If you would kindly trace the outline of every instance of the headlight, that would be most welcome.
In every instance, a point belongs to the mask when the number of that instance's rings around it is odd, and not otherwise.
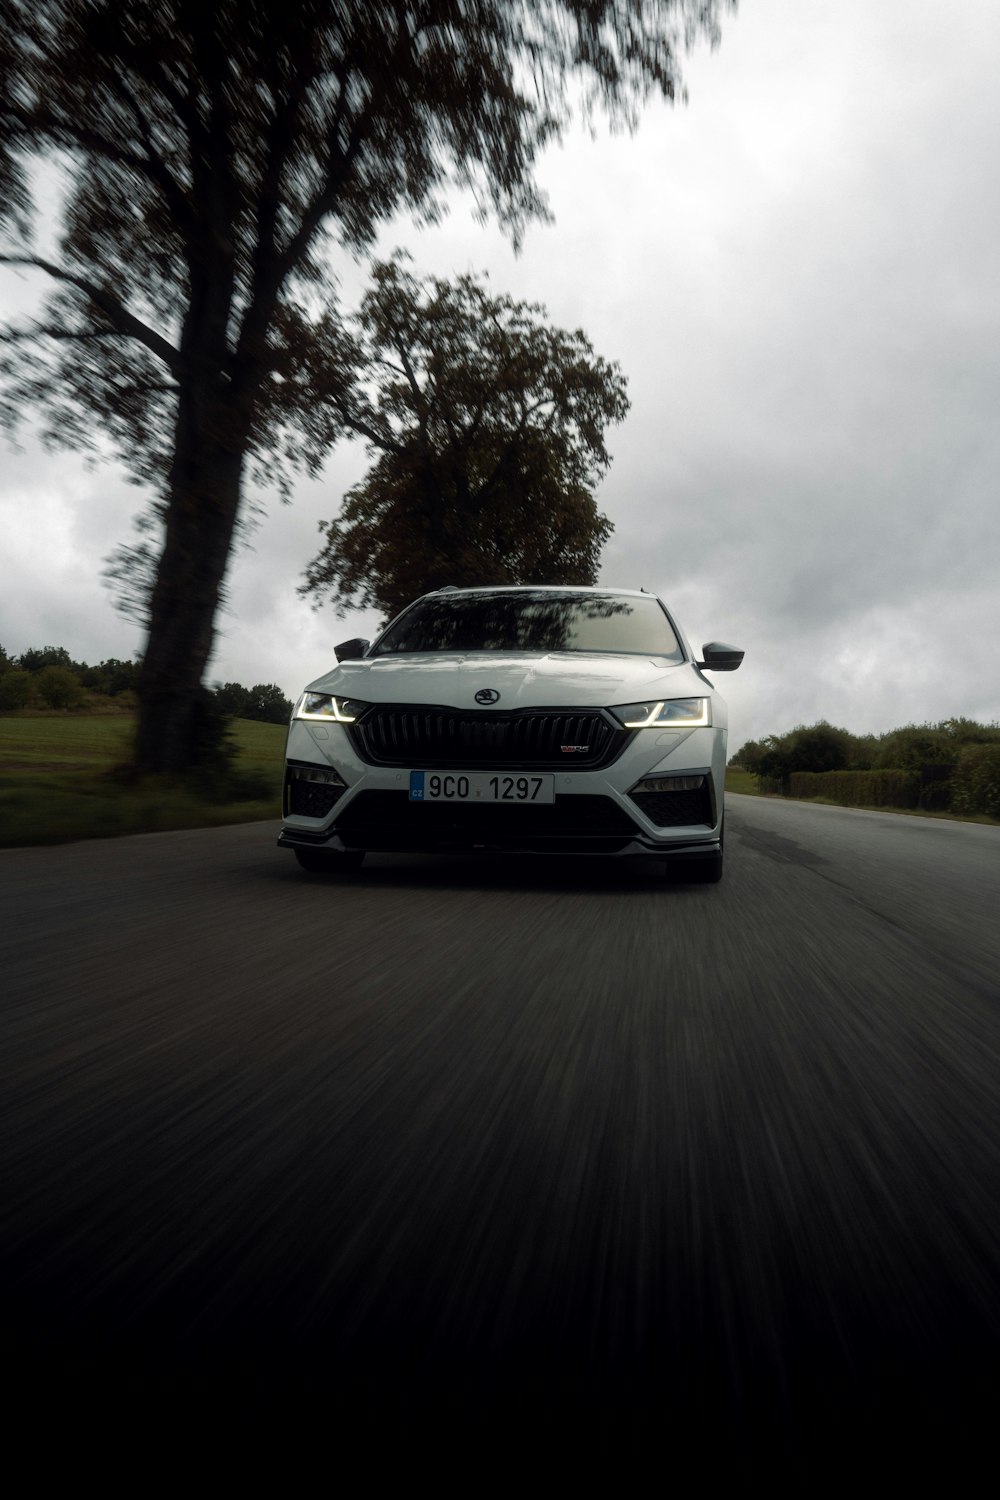
[[[711,698],[699,697],[671,700],[651,701],[610,708],[610,712],[627,728],[663,727],[674,728],[709,727],[712,723]]]
[[[368,705],[366,702],[314,692],[306,691],[300,697],[293,712],[293,718],[320,721],[333,721],[346,724],[354,723],[358,717]]]

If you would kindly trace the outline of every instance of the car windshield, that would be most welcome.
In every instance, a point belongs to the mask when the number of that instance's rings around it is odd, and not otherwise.
[[[506,591],[430,595],[414,604],[382,635],[371,652],[373,656],[402,653],[511,651],[639,654],[683,660],[682,651],[666,614],[655,597],[562,592]]]

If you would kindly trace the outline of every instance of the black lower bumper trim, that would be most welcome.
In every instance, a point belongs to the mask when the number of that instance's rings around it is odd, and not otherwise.
[[[285,828],[280,832],[277,843],[282,848],[327,849],[340,852],[360,848],[383,853],[456,853],[566,855],[609,857],[645,857],[656,856],[674,861],[694,862],[715,857],[721,852],[720,840],[712,839],[681,845],[666,845],[655,843],[638,834],[633,839],[556,836],[530,839],[515,835],[502,839],[494,837],[482,843],[469,840],[409,840],[380,838],[364,845],[353,839],[346,843],[335,830],[321,833]]]

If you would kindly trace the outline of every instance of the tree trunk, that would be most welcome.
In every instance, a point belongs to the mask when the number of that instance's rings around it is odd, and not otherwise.
[[[151,601],[148,637],[140,679],[135,768],[142,772],[184,773],[204,763],[213,749],[207,737],[201,683],[214,643],[215,621],[240,504],[241,480],[247,440],[247,423],[238,418],[231,395],[205,391],[205,383],[193,382],[180,395],[174,458],[168,488],[165,542]]]

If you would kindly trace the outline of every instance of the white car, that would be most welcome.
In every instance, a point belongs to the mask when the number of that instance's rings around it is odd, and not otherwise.
[[[727,712],[704,671],[734,671],[744,653],[716,641],[704,646],[698,661],[662,601],[642,589],[523,587],[442,588],[413,602],[371,643],[357,639],[335,648],[339,665],[304,689],[294,709],[288,733],[281,846],[292,850],[306,871],[355,870],[367,851],[468,851],[660,857],[682,878],[716,882],[722,875]]]

